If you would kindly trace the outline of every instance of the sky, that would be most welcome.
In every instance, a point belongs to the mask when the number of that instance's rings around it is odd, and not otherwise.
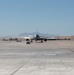
[[[37,28],[39,32],[44,33],[54,34],[57,35],[57,34],[60,35],[74,35],[74,0],[0,0],[0,36],[15,35],[16,35],[27,32],[33,33],[31,32],[36,32],[37,30]]]

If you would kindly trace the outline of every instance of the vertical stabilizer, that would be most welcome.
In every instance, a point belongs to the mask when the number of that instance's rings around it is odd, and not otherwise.
[[[38,34],[38,27],[37,29],[37,36]]]

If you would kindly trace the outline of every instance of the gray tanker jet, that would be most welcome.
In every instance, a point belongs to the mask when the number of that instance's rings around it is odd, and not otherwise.
[[[36,35],[33,39],[37,42],[37,41],[41,41],[42,44],[44,40],[46,43],[47,39],[47,38],[40,36],[37,34]]]

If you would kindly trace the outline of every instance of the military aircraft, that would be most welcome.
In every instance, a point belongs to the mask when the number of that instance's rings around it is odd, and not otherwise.
[[[42,44],[43,42],[44,40],[46,43],[47,40],[48,39],[42,36],[39,36],[38,32],[35,37],[32,39],[35,40],[37,43],[37,41],[41,41]]]
[[[36,42],[38,41],[42,43],[43,43],[44,40],[45,42],[49,39],[45,38],[47,37],[41,36],[38,34],[38,30],[37,28],[37,33],[34,37],[34,35],[30,35],[27,37],[21,37],[23,38],[27,41],[33,42],[34,39]]]

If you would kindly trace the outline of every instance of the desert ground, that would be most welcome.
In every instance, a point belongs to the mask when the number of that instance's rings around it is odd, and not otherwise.
[[[34,42],[30,44],[26,44],[25,40],[24,42],[8,41],[0,41],[0,75],[74,75],[74,40],[55,40],[53,41],[48,41],[43,43],[37,42],[39,43]]]

